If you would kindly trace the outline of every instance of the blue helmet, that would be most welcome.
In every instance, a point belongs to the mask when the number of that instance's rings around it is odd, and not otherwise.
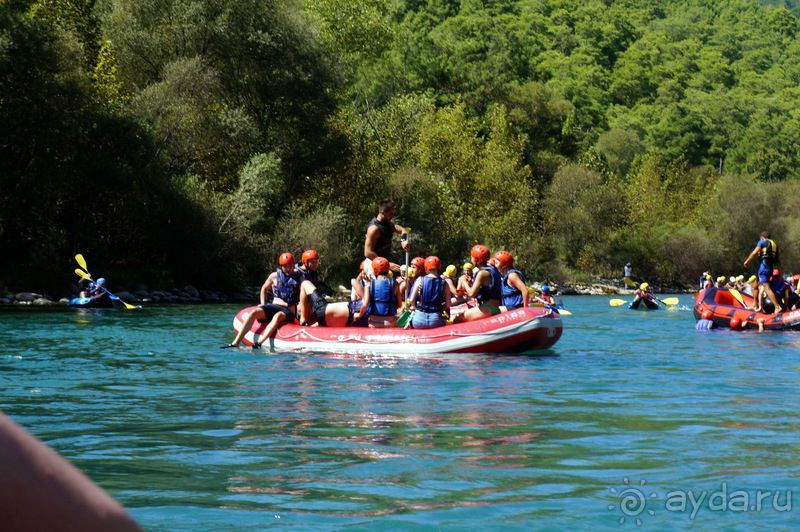
[[[96,286],[94,281],[90,281],[88,284],[88,288],[91,289],[95,288],[95,286]]]
[[[96,285],[98,286],[102,286],[106,284],[106,282],[105,278],[99,278],[98,280],[97,278]]]
[[[549,285],[545,284],[541,286],[541,291],[544,293],[550,293],[550,289]]]

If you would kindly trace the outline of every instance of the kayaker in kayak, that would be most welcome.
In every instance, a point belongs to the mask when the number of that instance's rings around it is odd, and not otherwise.
[[[770,239],[770,233],[767,231],[762,231],[756,246],[744,262],[744,267],[748,267],[749,264],[757,255],[759,259],[759,266],[757,274],[760,290],[764,290],[771,301],[776,301],[776,297],[772,289],[769,285],[773,269],[780,264],[780,260],[778,247],[774,240]],[[775,310],[774,314],[780,314],[780,306],[775,304]]]
[[[512,254],[506,251],[501,250],[494,254],[495,263],[502,277],[502,290],[501,311],[513,310],[522,307],[527,307],[529,302],[528,289],[523,273],[514,267],[514,259]]]
[[[555,306],[556,302],[554,298],[551,293],[551,289],[548,284],[544,284],[540,287],[541,295],[533,299],[542,303],[545,305]]]
[[[295,259],[292,253],[286,252],[279,256],[279,268],[270,274],[262,286],[260,292],[260,306],[248,315],[243,326],[232,343],[222,347],[237,347],[256,320],[269,323],[261,337],[267,339],[271,337],[283,323],[292,323],[296,318],[296,309],[299,299],[300,286],[304,279],[302,273],[295,269]],[[271,292],[273,296],[272,303],[267,303],[267,298]],[[261,344],[254,344],[252,348],[258,348]]]
[[[411,326],[416,329],[426,329],[444,326],[447,319],[444,314],[449,314],[451,293],[450,288],[444,279],[439,274],[441,267],[440,259],[436,256],[429,256],[424,261],[424,267],[426,275],[419,277],[414,284],[410,294],[410,308],[414,309],[411,320]]]
[[[364,257],[370,261],[378,257],[383,257],[390,261],[390,270],[399,273],[399,265],[392,262],[392,236],[397,233],[401,238],[401,245],[404,250],[408,249],[407,230],[401,226],[394,223],[393,220],[396,214],[396,205],[392,200],[384,199],[378,202],[378,213],[368,224],[365,237],[364,252]],[[365,272],[371,264],[365,263]]]
[[[368,315],[368,323],[370,327],[382,328],[395,326],[397,317],[398,305],[402,303],[403,296],[399,286],[390,275],[390,261],[383,257],[378,257],[372,260],[372,268],[375,278],[370,280],[366,286],[362,307],[353,316],[353,320],[359,321],[364,314]]]
[[[472,308],[463,313],[460,321],[471,321],[498,314],[500,305],[502,286],[502,277],[499,271],[490,261],[490,251],[485,245],[474,245],[470,252],[472,261],[479,270],[475,276],[472,284],[468,289],[466,295],[471,298],[475,297],[479,303],[478,307]]]
[[[649,283],[645,282],[641,283],[639,287],[634,294],[634,298],[630,306],[632,308],[636,307],[640,300],[649,301],[657,304],[656,302]]]

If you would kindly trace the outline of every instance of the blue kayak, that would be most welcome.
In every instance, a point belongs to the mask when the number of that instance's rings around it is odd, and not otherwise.
[[[93,299],[88,297],[78,297],[72,298],[67,302],[67,306],[75,308],[109,308],[114,306],[113,301],[106,293],[101,297]]]
[[[641,299],[634,299],[630,304],[628,308],[632,310],[656,310],[660,308],[657,302],[649,299],[639,298]]]

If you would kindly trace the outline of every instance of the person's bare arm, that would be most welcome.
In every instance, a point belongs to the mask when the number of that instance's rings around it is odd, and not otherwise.
[[[260,304],[264,305],[266,301],[268,293],[271,291],[277,277],[277,273],[273,272],[274,273],[270,274],[262,286],[260,292]]]
[[[528,289],[527,285],[525,284],[517,273],[512,273],[509,277],[508,282],[515,288],[521,292],[524,307],[529,306]]]
[[[743,263],[744,267],[748,267],[749,263],[753,260],[759,252],[760,248],[761,247],[757,246],[755,248],[748,257]]]
[[[471,298],[476,297],[481,288],[483,284],[484,279],[488,278],[489,274],[486,270],[482,270],[474,277],[472,285],[467,289],[467,295]]]
[[[365,258],[372,259],[376,258],[378,256],[375,250],[375,245],[377,241],[380,234],[379,228],[375,225],[371,225],[367,230],[365,241],[364,250],[364,254]]]
[[[5,415],[0,412],[0,513],[3,517],[2,527],[6,530],[140,530],[133,518],[109,495],[76,468]]]

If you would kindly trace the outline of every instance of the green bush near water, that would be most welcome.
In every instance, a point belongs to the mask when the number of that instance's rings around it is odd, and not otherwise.
[[[81,252],[118,283],[226,287],[259,283],[281,249],[321,251],[325,273],[343,281],[354,271],[377,198],[392,196],[400,205],[399,222],[412,227],[414,254],[439,253],[447,263],[463,259],[474,242],[511,250],[529,277],[561,281],[620,275],[623,263],[633,261],[637,277],[691,286],[702,271],[738,274],[761,229],[773,231],[787,271],[800,269],[800,219],[796,202],[800,164],[800,24],[796,5],[743,0],[710,4],[696,0],[624,1],[518,0],[402,2],[333,0],[224,3],[216,0],[129,1],[17,0],[0,4],[0,251],[0,284],[18,289],[61,290],[72,281],[72,254]]]

